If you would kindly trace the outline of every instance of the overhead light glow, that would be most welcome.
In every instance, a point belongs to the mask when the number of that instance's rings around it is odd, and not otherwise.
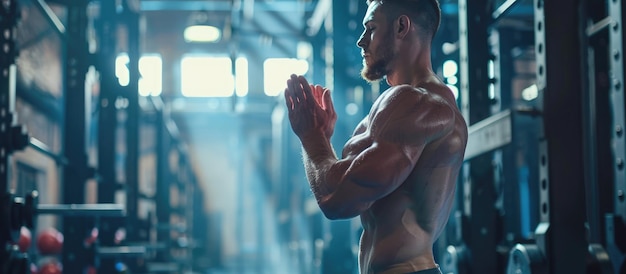
[[[140,77],[138,85],[139,94],[142,96],[159,96],[162,91],[162,69],[163,65],[161,56],[156,54],[151,54],[149,55],[145,55],[140,58],[138,63],[139,67]]]
[[[351,116],[355,115],[357,114],[359,110],[359,106],[355,103],[350,103],[346,105],[346,113]]]
[[[305,60],[301,60],[293,58],[269,58],[265,60],[263,65],[264,69],[264,91],[267,96],[277,96],[285,89],[287,80],[291,74],[301,75],[305,75],[309,69],[309,63]]]
[[[247,58],[243,57],[237,57],[235,64],[236,75],[235,73],[235,83],[236,95],[240,97],[245,97],[248,93],[248,62]]]
[[[181,61],[181,87],[182,95],[186,97],[228,97],[232,96],[235,90],[235,80],[232,71],[232,61],[230,57],[222,57],[206,55],[192,55],[184,55]]]
[[[127,53],[121,53],[116,57],[115,66],[115,72],[116,76],[121,87],[122,86],[128,86],[130,82],[130,75],[128,66],[130,61],[129,57]]]
[[[447,77],[446,79],[448,84],[452,85],[456,85],[458,82],[458,78],[455,76],[450,76],[452,77]]]
[[[443,63],[443,76],[447,78],[447,77],[451,77],[456,75],[458,71],[458,64],[453,60],[448,60]]]
[[[457,99],[459,98],[459,89],[454,85],[446,85],[449,87],[453,94],[456,100]]]
[[[521,95],[522,98],[527,101],[531,101],[537,98],[539,94],[539,92],[538,88],[536,84],[534,84],[522,90]]]
[[[195,25],[187,27],[184,31],[184,37],[185,41],[190,42],[198,42],[211,43],[219,41],[221,37],[221,31],[217,27],[206,25]]]

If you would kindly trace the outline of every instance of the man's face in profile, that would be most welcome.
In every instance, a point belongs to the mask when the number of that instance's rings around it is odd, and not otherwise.
[[[393,31],[391,25],[386,23],[386,19],[382,14],[380,3],[374,0],[369,6],[363,21],[368,21],[365,25],[365,40],[362,44],[362,49],[365,56],[363,58],[363,67],[361,71],[361,76],[366,80],[370,82],[377,81],[383,78],[389,71],[389,65],[395,57],[394,49]]]

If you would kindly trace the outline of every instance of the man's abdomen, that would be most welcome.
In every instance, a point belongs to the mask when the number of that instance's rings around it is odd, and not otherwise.
[[[367,268],[371,270],[375,273],[392,269],[412,271],[415,266],[427,263],[432,263],[432,246],[433,240],[430,234],[426,233],[415,221],[413,214],[408,208],[401,212],[397,212],[381,216],[371,216],[369,221],[375,221],[372,223],[365,220],[363,234],[361,240],[361,260],[362,268]],[[393,220],[389,217],[395,217]]]

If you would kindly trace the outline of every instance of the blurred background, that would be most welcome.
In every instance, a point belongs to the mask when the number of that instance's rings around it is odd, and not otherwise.
[[[5,247],[0,260],[1,273],[136,273],[357,273],[358,240],[362,229],[358,218],[330,222],[322,215],[310,191],[302,164],[300,143],[290,129],[282,94],[290,73],[299,74],[331,90],[338,119],[332,142],[338,153],[375,100],[387,87],[385,82],[368,83],[360,78],[361,58],[356,42],[363,30],[362,19],[367,7],[365,0],[2,0],[0,19],[3,75],[0,84],[0,187],[3,187],[0,235]],[[433,69],[451,88],[471,130],[465,165],[459,175],[456,204],[445,231],[435,246],[435,257],[445,273],[624,273],[624,249],[625,185],[622,156],[626,156],[622,134],[624,118],[622,0],[533,1],[527,0],[440,0],[443,20],[432,46]]]

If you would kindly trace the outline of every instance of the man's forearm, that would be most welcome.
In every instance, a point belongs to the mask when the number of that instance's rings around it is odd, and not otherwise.
[[[353,161],[350,157],[343,159],[337,159],[329,141],[320,144],[319,141],[303,142],[303,152],[304,164],[308,180],[312,191],[320,208],[326,217],[330,219],[342,219],[355,217],[370,205],[353,199],[346,199],[348,194],[344,191],[342,193],[340,186],[346,183],[350,180],[349,171]]]
[[[319,201],[334,191],[337,180],[330,176],[331,167],[338,161],[330,141],[325,138],[321,137],[319,138],[315,138],[301,139],[303,151],[303,160],[306,173],[310,186],[317,200]]]

